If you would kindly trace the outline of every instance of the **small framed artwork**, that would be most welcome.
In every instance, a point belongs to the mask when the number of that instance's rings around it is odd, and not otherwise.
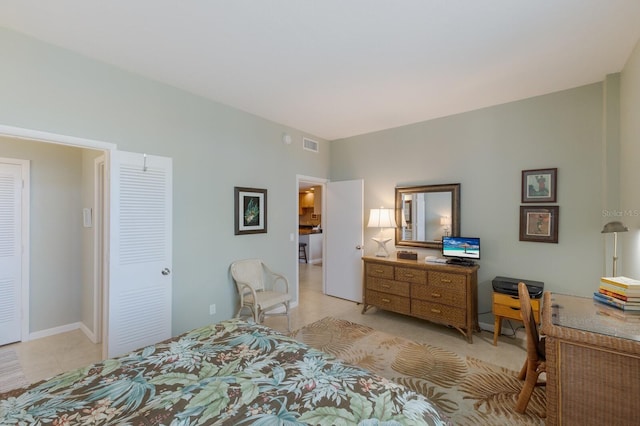
[[[522,170],[522,203],[556,203],[557,175],[557,168],[546,169]]]
[[[235,220],[234,218],[235,235],[240,235],[262,233],[267,233],[267,189],[262,189],[239,187],[234,187]]]
[[[558,234],[559,206],[520,206],[520,227],[519,240],[524,241],[558,243]]]

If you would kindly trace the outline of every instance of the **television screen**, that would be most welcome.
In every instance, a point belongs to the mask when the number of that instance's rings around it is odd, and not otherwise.
[[[450,257],[472,259],[480,259],[480,238],[457,237],[446,236],[442,238],[442,254],[446,257]]]

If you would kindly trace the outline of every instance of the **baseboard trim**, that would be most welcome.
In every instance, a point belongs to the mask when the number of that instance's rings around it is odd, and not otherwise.
[[[494,332],[494,323],[491,323],[479,322],[479,327],[480,325],[481,330],[485,331]]]
[[[95,336],[82,322],[73,323],[34,332],[29,334],[28,339],[29,341],[46,337],[52,336],[63,333],[80,329],[93,343],[99,343],[95,341]]]
[[[91,342],[95,344],[100,343],[97,339],[94,333],[83,323],[80,324],[80,329],[91,341]]]
[[[29,336],[29,340],[33,340],[51,336],[75,330],[80,328],[81,322],[73,323],[51,328],[30,333]]]

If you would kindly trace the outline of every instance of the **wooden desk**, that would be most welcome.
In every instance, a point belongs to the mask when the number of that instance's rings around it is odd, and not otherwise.
[[[635,316],[624,318],[618,317],[622,312],[598,303],[589,298],[570,296],[545,292],[542,310],[542,333],[546,335],[547,407],[546,425],[623,425],[638,424],[639,413],[638,409],[640,394],[640,320]]]

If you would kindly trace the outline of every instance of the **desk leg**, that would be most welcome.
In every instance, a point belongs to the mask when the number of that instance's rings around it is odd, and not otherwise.
[[[493,345],[497,346],[498,337],[499,337],[501,333],[502,317],[500,316],[495,316],[494,330],[494,334]]]

